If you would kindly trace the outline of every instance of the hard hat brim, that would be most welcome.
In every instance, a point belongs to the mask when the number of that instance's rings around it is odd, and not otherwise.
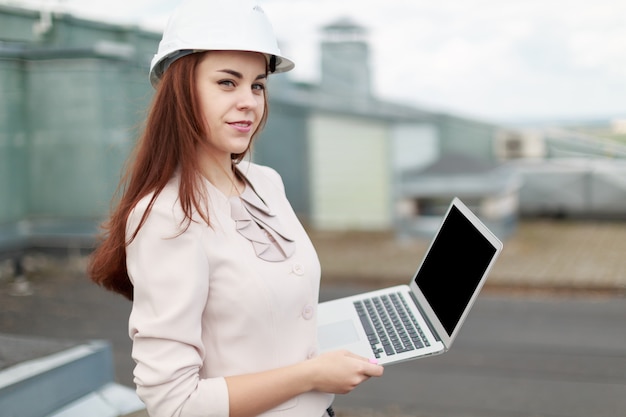
[[[174,50],[172,53],[161,56],[155,55],[151,68],[149,76],[150,81],[153,87],[156,87],[165,71],[173,62],[182,57],[193,53],[206,52],[212,50],[235,50],[233,49],[214,49],[216,48],[208,50]],[[266,56],[266,61],[269,63],[272,57],[275,57],[276,62],[274,70],[268,72],[272,74],[281,73],[290,71],[295,67],[295,63],[291,60],[281,55],[277,55],[263,52],[244,50],[238,50],[236,51],[255,52],[261,53]]]

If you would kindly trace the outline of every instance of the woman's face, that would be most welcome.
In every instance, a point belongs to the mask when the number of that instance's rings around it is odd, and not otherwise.
[[[219,159],[226,158],[230,161],[231,155],[244,153],[248,148],[253,134],[258,128],[265,110],[265,91],[267,79],[265,57],[260,53],[237,51],[211,51],[205,53],[196,70],[196,86],[200,99],[202,111],[208,127],[208,133],[207,144],[211,152]]]

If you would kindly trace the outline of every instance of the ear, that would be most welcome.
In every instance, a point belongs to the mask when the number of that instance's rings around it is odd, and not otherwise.
[[[275,55],[273,55],[270,57],[269,64],[269,71],[270,73],[274,73],[276,71],[277,59]]]

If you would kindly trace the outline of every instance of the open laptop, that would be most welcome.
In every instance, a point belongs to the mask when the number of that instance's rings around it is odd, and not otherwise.
[[[502,248],[502,243],[458,198],[454,198],[415,275],[409,284],[396,286],[320,303],[318,307],[318,339],[321,352],[338,349],[346,349],[362,356],[370,358],[377,357],[379,364],[389,364],[446,352],[451,346],[479,293]],[[395,329],[395,324],[402,328],[406,325],[407,329]]]

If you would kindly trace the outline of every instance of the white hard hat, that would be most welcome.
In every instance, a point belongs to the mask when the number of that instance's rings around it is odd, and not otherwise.
[[[156,54],[152,59],[150,71],[150,81],[155,87],[170,63],[185,55],[208,50],[230,50],[260,52],[266,55],[270,71],[275,73],[288,71],[294,68],[294,63],[281,55],[271,24],[261,7],[253,0],[183,0],[168,21]]]

